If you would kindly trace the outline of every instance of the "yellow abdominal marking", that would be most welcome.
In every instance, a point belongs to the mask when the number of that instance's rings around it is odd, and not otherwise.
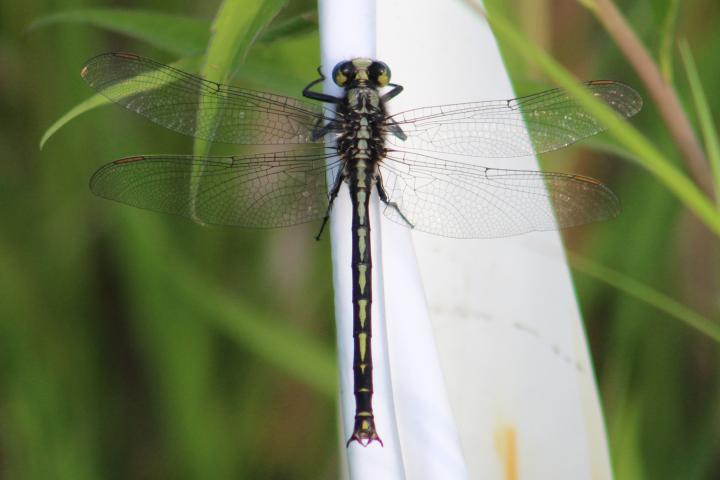
[[[366,274],[367,272],[367,266],[365,265],[359,265],[358,268],[358,285],[360,289],[360,292],[363,296],[365,293],[365,289],[367,282]]]
[[[367,348],[367,334],[365,333],[359,333],[358,336],[360,355],[361,362],[365,362],[364,361]],[[360,364],[363,365],[362,363]]]
[[[357,206],[358,220],[360,225],[366,225],[365,217],[366,219],[365,200],[367,194],[365,190],[358,190],[357,194],[358,208]]]
[[[368,300],[358,300],[359,315],[359,319],[361,327],[361,328],[365,328],[365,322],[367,318],[367,310]]]
[[[360,259],[361,263],[365,261],[365,255],[367,248],[367,243],[366,245],[367,237],[367,229],[363,227],[358,229],[357,233],[358,237],[358,247]]]

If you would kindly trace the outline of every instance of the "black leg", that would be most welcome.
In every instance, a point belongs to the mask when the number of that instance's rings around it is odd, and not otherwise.
[[[386,102],[393,98],[399,94],[403,91],[404,87],[400,85],[390,83],[388,86],[393,87],[390,91],[384,94],[381,98],[383,102]]]
[[[337,196],[341,186],[344,177],[343,174],[344,168],[340,167],[332,188],[329,193],[329,201],[326,213],[323,219],[322,224],[318,233],[315,238],[317,242],[319,241],[326,225],[329,220],[330,216],[331,209],[334,201]]]
[[[328,133],[336,129],[337,125],[333,121],[329,122],[323,126],[320,126],[323,119],[318,119],[318,122],[314,128],[312,134],[311,139],[313,142],[323,137]]]
[[[377,188],[380,200],[388,207],[392,208],[403,220],[410,229],[414,228],[414,226],[400,210],[398,205],[394,202],[389,201],[389,198],[382,184],[380,178],[377,182]]]
[[[404,132],[400,126],[393,117],[388,117],[386,120],[386,126],[392,134],[403,141],[407,139],[407,135]]]
[[[318,92],[311,91],[311,88],[320,83],[324,81],[326,77],[322,74],[321,67],[318,67],[317,71],[319,72],[320,78],[311,82],[304,88],[302,93],[304,97],[315,100],[328,103],[332,103],[337,104],[342,102],[342,98],[335,97],[330,95]]]
[[[406,140],[407,138],[406,134],[404,133],[402,129],[392,117],[388,117],[386,123],[386,125],[391,133],[398,138],[402,140]],[[403,91],[403,87],[399,85],[393,84],[388,84],[393,87],[391,90],[382,96],[382,101],[386,102],[393,98]]]

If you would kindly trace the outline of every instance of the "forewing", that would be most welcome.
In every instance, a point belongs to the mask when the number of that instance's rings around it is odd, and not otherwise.
[[[287,153],[270,153],[235,157],[203,157],[164,155],[131,157],[115,161],[100,168],[91,178],[91,189],[96,195],[140,208],[187,217],[198,223],[256,228],[289,226],[323,218],[328,206],[327,174],[336,175],[341,162],[322,155],[298,155]]]
[[[489,168],[473,164],[445,160],[413,153],[396,153],[384,158],[379,168],[384,187],[390,199],[415,229],[433,234],[457,238],[489,238],[509,236],[534,231],[544,231],[584,224],[614,217],[621,211],[618,199],[607,187],[593,179],[587,177],[557,173]],[[393,207],[389,206],[383,211],[387,217],[403,225],[408,224]]]
[[[93,58],[82,70],[81,75],[89,85],[114,102],[149,119],[153,122],[176,132],[210,141],[241,144],[299,144],[313,142],[312,133],[316,126],[331,120],[325,116],[325,110],[315,104],[283,96],[243,89],[215,83],[139,56],[122,53],[107,53]]]
[[[405,150],[409,149],[421,152],[438,152],[491,158],[524,156],[556,150],[603,131],[605,127],[563,90],[556,89],[511,100],[487,101],[421,108],[393,115],[389,122],[398,124],[408,138],[404,141],[394,136],[388,136],[388,142]],[[634,89],[622,83],[611,81],[593,81],[583,84],[593,95],[606,103],[622,116],[631,117],[639,111],[642,105],[642,98]]]

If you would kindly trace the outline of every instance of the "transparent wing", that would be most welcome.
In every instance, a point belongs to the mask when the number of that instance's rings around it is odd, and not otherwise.
[[[620,210],[619,200],[608,188],[591,178],[566,174],[489,168],[471,164],[445,160],[414,153],[394,152],[381,162],[379,169],[383,185],[391,201],[396,203],[400,211],[417,230],[438,235],[457,238],[489,238],[515,235],[532,231],[552,230],[606,219],[616,216]],[[393,207],[386,207],[384,212],[387,217],[401,224],[408,224]]]
[[[389,123],[396,122],[408,137],[405,141],[389,135],[388,142],[403,149],[477,156],[489,158],[525,156],[559,149],[604,130],[603,126],[568,94],[559,88],[532,95],[510,100],[487,101],[421,108],[397,114],[390,118]],[[634,89],[622,83],[611,81],[592,81],[584,84],[588,90],[624,117],[631,117],[642,108],[642,99]]]
[[[100,55],[90,60],[82,70],[81,75],[89,85],[114,102],[147,118],[157,124],[182,134],[217,142],[243,144],[299,144],[313,142],[312,133],[318,122],[333,121],[326,117],[324,109],[317,105],[288,97],[238,88],[215,83],[139,56],[123,53],[110,53]]]
[[[277,227],[299,224],[321,218],[325,215],[328,203],[326,174],[336,176],[341,162],[328,155],[298,155],[287,153],[271,153],[233,157],[203,157],[164,155],[131,157],[115,161],[100,168],[91,178],[91,189],[96,195],[140,208],[187,217],[198,223],[256,228]]]

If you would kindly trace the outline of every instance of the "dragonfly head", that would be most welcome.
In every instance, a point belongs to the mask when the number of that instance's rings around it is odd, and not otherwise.
[[[365,58],[358,58],[348,61],[344,61],[339,63],[334,67],[332,75],[333,80],[338,86],[345,87],[353,86],[359,83],[369,83],[376,87],[383,87],[389,84],[391,75],[389,67],[383,62],[373,60]]]

